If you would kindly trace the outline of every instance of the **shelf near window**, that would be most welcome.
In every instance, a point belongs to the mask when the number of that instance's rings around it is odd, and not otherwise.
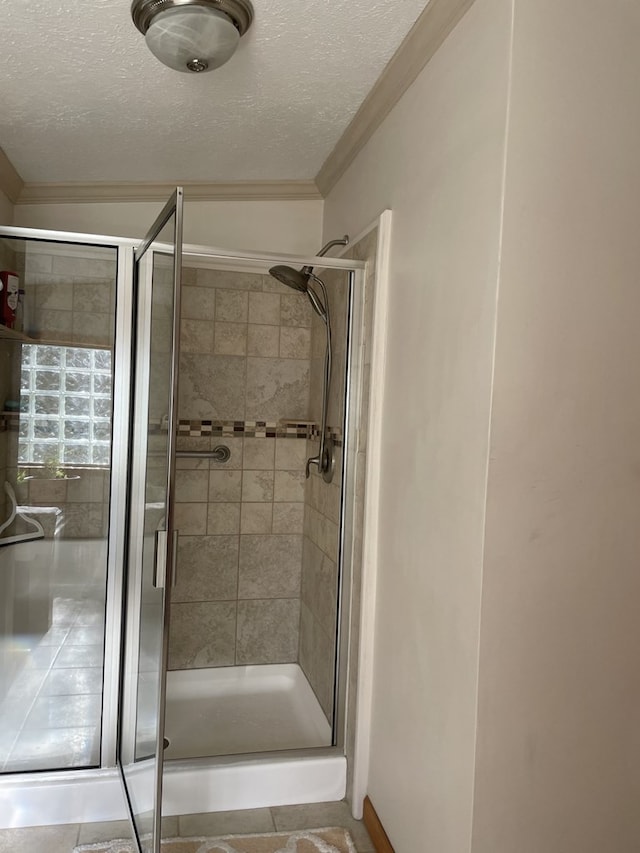
[[[29,336],[20,331],[18,331],[0,324],[0,338],[5,339],[14,340],[20,342],[32,342]]]
[[[112,350],[112,346],[107,343],[61,340],[46,338],[40,338],[29,335],[23,332],[12,329],[0,324],[0,339],[8,340],[12,340],[19,343],[78,348],[83,349],[91,349]]]

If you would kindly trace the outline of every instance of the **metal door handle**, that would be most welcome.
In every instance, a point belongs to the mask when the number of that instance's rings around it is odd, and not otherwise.
[[[174,529],[172,536],[172,580],[171,585],[173,589],[177,584],[177,567],[178,541],[179,531]]]
[[[158,589],[164,589],[166,582],[167,554],[167,530],[156,530],[155,535],[154,564],[153,579],[153,586]]]

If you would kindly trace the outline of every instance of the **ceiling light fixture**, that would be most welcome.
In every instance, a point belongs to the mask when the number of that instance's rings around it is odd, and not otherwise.
[[[143,35],[150,50],[162,63],[177,71],[197,73],[212,70],[226,63],[236,50],[240,38],[249,28],[253,19],[253,8],[250,0],[133,0],[131,11],[134,24]]]

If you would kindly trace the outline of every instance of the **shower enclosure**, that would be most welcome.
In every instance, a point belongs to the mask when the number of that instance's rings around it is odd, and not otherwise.
[[[344,744],[349,602],[349,562],[355,463],[349,450],[356,428],[349,406],[360,381],[355,365],[363,263],[241,253],[181,245],[181,191],[177,191],[144,241],[0,228],[0,267],[17,274],[24,303],[15,329],[0,327],[0,389],[2,393],[0,525],[0,582],[3,586],[0,646],[3,733],[0,739],[2,770],[18,781],[38,772],[55,785],[55,770],[89,780],[119,762],[141,850],[156,850],[160,836],[161,788],[167,813],[295,802],[295,792],[277,793],[279,767],[292,777],[315,762],[332,797],[344,794]],[[268,275],[273,265],[312,266],[326,290],[334,353],[324,436],[320,436],[325,382],[327,324],[306,297]],[[306,460],[318,456],[321,438],[334,449],[335,472],[330,483]],[[235,774],[254,772],[261,783],[247,786],[230,802]]]

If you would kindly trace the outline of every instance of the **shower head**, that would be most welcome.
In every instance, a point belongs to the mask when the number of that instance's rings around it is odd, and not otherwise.
[[[269,274],[285,285],[297,291],[310,294],[312,293],[309,289],[309,281],[312,276],[313,270],[313,266],[304,266],[299,271],[285,265],[277,265],[269,269]],[[345,246],[349,244],[349,238],[346,234],[343,238],[332,240],[325,244],[318,253],[319,257],[323,256],[332,248],[337,245]],[[326,310],[320,310],[321,305],[316,295],[315,301],[311,295],[309,297],[315,310],[322,316],[326,316]]]
[[[317,280],[311,271],[311,267],[303,267],[302,270],[296,270],[283,264],[270,268],[269,274],[285,285],[299,292],[306,293],[312,306],[315,311],[326,324],[327,320],[327,310],[319,297],[309,285],[311,278]]]
[[[308,292],[309,280],[309,275],[301,270],[296,270],[290,267],[283,265],[277,265],[269,269],[269,274],[285,285],[297,291],[305,293]]]

